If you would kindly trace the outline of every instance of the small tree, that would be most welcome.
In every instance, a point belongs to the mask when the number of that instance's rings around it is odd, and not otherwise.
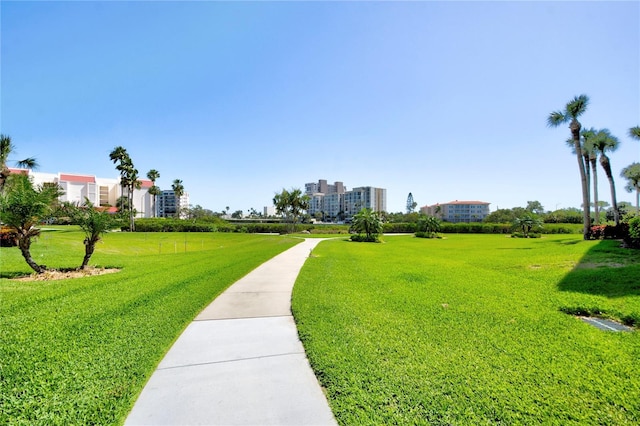
[[[636,214],[640,215],[640,163],[635,162],[630,165],[624,168],[621,173],[621,176],[627,179],[627,184],[624,188],[629,192],[636,191]]]
[[[351,229],[359,234],[365,233],[365,238],[358,237],[352,240],[371,242],[378,242],[378,235],[382,232],[383,228],[382,221],[377,213],[368,208],[360,210],[353,218],[353,222]]]
[[[273,202],[276,208],[276,212],[284,216],[286,221],[291,223],[291,232],[295,231],[296,224],[299,218],[309,207],[309,197],[299,189],[292,189],[288,191],[284,188],[281,193],[277,193],[273,198]]]
[[[428,238],[433,238],[437,237],[437,233],[441,228],[441,222],[438,218],[431,216],[421,216],[417,223],[417,229],[416,236]]]
[[[81,265],[79,269],[85,269],[95,249],[95,245],[101,240],[101,236],[115,226],[118,221],[106,211],[100,211],[96,210],[88,198],[85,198],[85,202],[83,206],[75,208],[73,212],[73,218],[75,223],[81,227],[85,234],[84,244],[85,246],[85,254]]]
[[[40,274],[47,270],[46,266],[37,264],[30,254],[30,246],[34,239],[40,235],[40,229],[36,227],[47,215],[51,211],[53,203],[61,195],[60,187],[48,185],[35,187],[27,175],[13,174],[6,181],[4,191],[0,196],[0,220],[17,234],[18,246],[25,261],[34,271]]]
[[[537,214],[543,214],[544,212],[544,208],[540,202],[536,200],[534,201],[527,201],[527,205],[526,210],[532,213]]]
[[[536,228],[540,228],[542,225],[542,221],[538,218],[530,214],[526,214],[514,220],[514,226],[522,230],[524,238],[528,238],[531,231]]]

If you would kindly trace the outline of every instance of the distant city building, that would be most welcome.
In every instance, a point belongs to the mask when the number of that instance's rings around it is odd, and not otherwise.
[[[157,195],[156,202],[156,217],[174,217],[178,216],[181,218],[187,218],[186,213],[182,210],[189,206],[189,194],[185,192],[181,197],[177,198],[173,190],[163,190],[161,193]]]
[[[437,217],[443,220],[454,223],[461,222],[481,222],[490,212],[489,207],[490,203],[478,201],[460,201],[456,200],[448,203],[436,204],[429,206],[420,207],[420,212],[427,215]]]
[[[263,216],[266,217],[276,216],[276,211],[275,206],[265,206],[263,209]]]
[[[309,204],[308,215],[319,217],[323,220],[342,220],[350,218],[364,208],[368,208],[374,211],[386,211],[386,189],[370,187],[357,187],[349,192],[342,182],[336,182],[332,185],[328,184],[326,180],[320,180],[316,183],[309,183],[305,184],[305,193],[309,198]]]

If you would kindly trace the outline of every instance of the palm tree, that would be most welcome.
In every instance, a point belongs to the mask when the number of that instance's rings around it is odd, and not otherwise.
[[[636,191],[636,214],[640,214],[640,163],[635,162],[630,165],[624,168],[621,173],[621,176],[627,179],[627,184],[624,188],[629,192]]]
[[[534,229],[542,226],[542,221],[538,218],[528,213],[524,215],[515,219],[514,222],[514,226],[523,230],[524,239],[529,237],[529,232]]]
[[[587,182],[586,167],[582,154],[580,132],[582,126],[578,119],[586,110],[589,102],[589,97],[583,94],[575,97],[567,103],[564,110],[551,112],[547,120],[548,127],[556,127],[561,124],[569,122],[569,126],[571,133],[579,169],[582,189],[583,207],[583,239],[589,239],[590,233],[590,217],[589,194],[589,187]]]
[[[640,141],[640,126],[636,126],[631,128],[630,128],[628,133],[631,138],[636,140]]]
[[[436,217],[432,216],[426,216],[422,215],[418,220],[416,227],[417,231],[416,235],[421,232],[425,234],[428,238],[432,238],[437,237],[437,233],[441,228],[441,224],[440,220]]]
[[[585,160],[585,165],[588,164],[592,167],[586,166],[588,183],[591,178],[590,170],[593,177],[593,195],[594,215],[595,223],[600,224],[599,211],[598,187],[597,172],[597,166],[598,152],[595,148],[593,142],[597,131],[593,128],[586,130],[582,130],[582,139],[583,157]]]
[[[7,178],[11,172],[10,171],[7,164],[9,160],[10,155],[15,149],[10,137],[0,133],[0,193],[3,189]],[[37,159],[30,157],[23,160],[16,161],[15,163],[18,167],[30,169],[36,169],[38,166]]]
[[[292,225],[291,230],[295,232],[295,226],[300,215],[305,211],[309,209],[309,197],[299,189],[292,189],[288,191],[284,188],[281,193],[276,194],[273,199],[274,204],[278,213],[284,215],[288,222],[290,219]]]
[[[176,207],[176,217],[179,218],[180,216],[180,198],[184,193],[184,188],[182,180],[178,179],[175,179],[172,184],[172,188],[174,192],[175,201]]]
[[[620,220],[620,215],[618,210],[615,190],[615,186],[611,168],[610,160],[606,153],[616,151],[619,145],[619,140],[610,133],[608,129],[602,129],[597,132],[592,139],[593,148],[599,155],[600,159],[600,163],[605,172],[609,181],[612,201],[612,207],[614,215],[615,224],[618,225]]]
[[[79,267],[80,271],[85,269],[95,249],[96,244],[101,240],[101,236],[114,227],[116,222],[112,216],[106,211],[100,211],[96,210],[88,198],[85,197],[85,202],[83,206],[73,208],[73,214],[74,222],[79,225],[85,234],[84,244],[85,246],[85,254],[81,266]]]
[[[133,199],[134,193],[134,189],[138,189],[142,186],[138,178],[138,171],[134,166],[130,157],[125,148],[118,146],[110,153],[110,159],[115,163],[120,163],[115,167],[120,173],[121,177],[120,182],[121,184],[122,196],[125,196],[125,188],[127,194],[129,214],[129,223],[130,231],[135,231],[134,212],[134,204]]]
[[[353,220],[352,229],[356,232],[366,234],[365,241],[370,242],[376,242],[378,235],[383,231],[383,224],[377,212],[375,212],[368,208],[364,208],[354,215]]]
[[[152,181],[152,185],[148,192],[152,195],[153,199],[153,205],[152,212],[153,210],[153,215],[155,218],[156,202],[156,198],[160,193],[160,188],[155,185],[156,180],[160,177],[160,173],[155,169],[151,169],[147,174],[147,178]]]
[[[51,210],[54,202],[61,194],[59,186],[53,185],[43,185],[35,187],[28,176],[21,174],[14,174],[7,182],[8,190],[0,195],[0,220],[17,233],[18,246],[24,259],[31,268],[39,274],[43,273],[47,270],[46,266],[37,264],[30,253],[30,247],[33,240],[40,235],[40,230],[37,226]]]

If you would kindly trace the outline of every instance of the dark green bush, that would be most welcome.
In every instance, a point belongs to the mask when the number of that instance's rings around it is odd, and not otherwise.
[[[421,238],[433,238],[437,239],[442,238],[442,237],[433,232],[417,231],[415,234],[416,237]]]
[[[405,223],[383,223],[383,233],[416,233],[416,223],[409,223],[403,222]]]
[[[136,232],[215,232],[217,229],[215,225],[208,223],[199,223],[185,220],[161,218],[154,218],[152,219],[140,219],[136,220]]]
[[[628,247],[635,248],[640,248],[640,217],[637,216],[629,220],[628,224],[620,224],[622,225],[626,225],[626,230],[625,234],[623,238]]]
[[[350,237],[351,241],[356,242],[379,242],[379,240],[377,236],[373,235],[368,236],[363,234],[355,234]]]
[[[511,235],[512,238],[541,238],[541,234],[539,233],[531,233],[531,232],[526,236],[521,232],[513,232]]]

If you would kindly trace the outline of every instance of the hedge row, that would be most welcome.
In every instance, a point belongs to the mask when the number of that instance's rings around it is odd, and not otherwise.
[[[456,223],[442,222],[440,228],[440,233],[465,233],[488,234],[510,234],[515,230],[512,224],[472,223]],[[580,234],[582,231],[582,226],[573,224],[545,224],[542,229],[535,231],[544,234]],[[412,233],[416,232],[416,223],[385,223],[383,227],[383,232],[388,233]]]
[[[284,234],[291,231],[291,225],[282,223],[220,223],[216,224],[196,222],[184,220],[156,218],[157,219],[136,219],[136,231],[141,232],[231,232],[254,233],[273,233]],[[470,233],[493,234],[511,234],[514,230],[513,225],[509,224],[471,223],[454,223],[442,222],[440,233]],[[298,224],[295,228],[297,232],[305,231],[316,234],[348,234],[350,225]],[[564,224],[546,224],[539,232],[545,234],[561,234],[582,233],[582,225]],[[383,233],[416,233],[416,223],[384,223],[383,228]]]
[[[202,223],[196,223],[189,221],[174,219],[168,219],[158,218],[156,219],[138,219],[135,223],[135,231],[138,232],[216,232],[217,228],[215,225]],[[128,227],[123,227],[123,230],[128,230]]]

